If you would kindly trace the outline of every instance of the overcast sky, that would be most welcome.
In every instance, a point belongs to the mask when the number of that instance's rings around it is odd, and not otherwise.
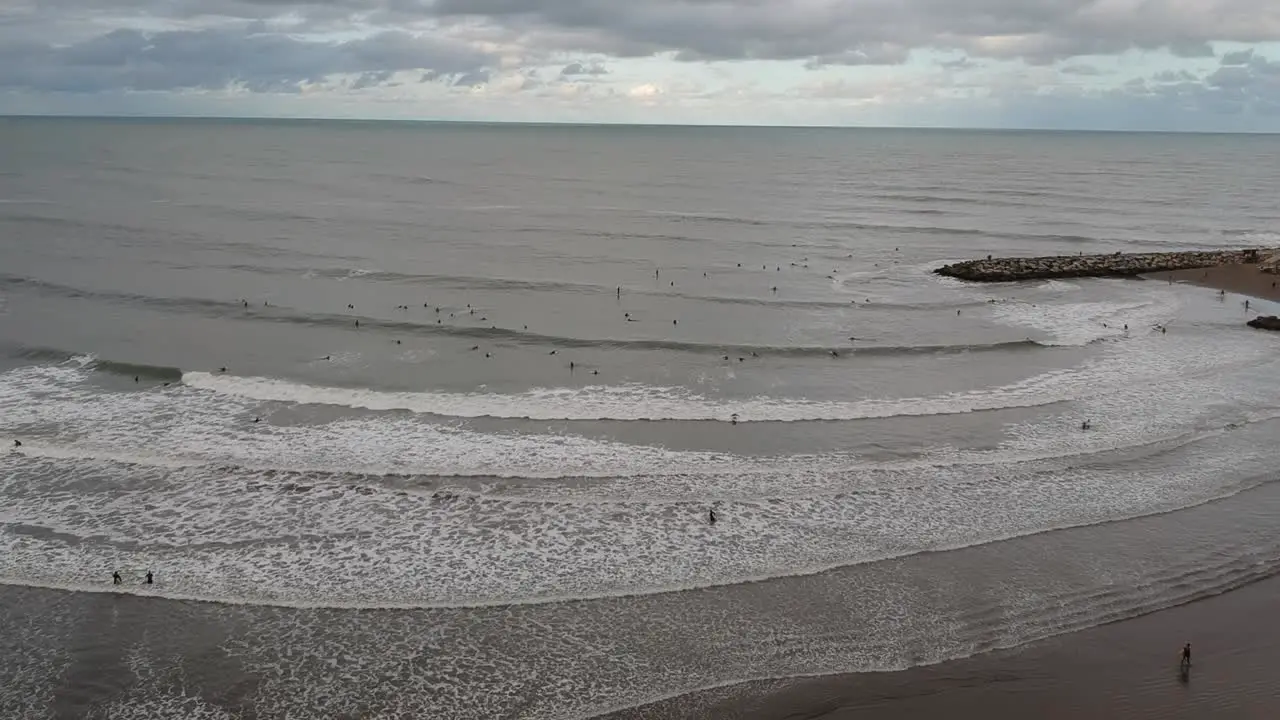
[[[0,0],[0,112],[325,117],[535,121],[949,126],[1280,131],[1280,0],[311,0]]]

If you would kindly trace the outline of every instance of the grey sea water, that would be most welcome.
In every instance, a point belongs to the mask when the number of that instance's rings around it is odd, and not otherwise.
[[[1156,281],[1092,279],[973,287],[931,275],[940,263],[976,256],[1280,245],[1280,138],[1248,136],[286,122],[0,119],[0,440],[0,502],[0,716],[25,718],[586,717],[672,695],[759,679],[908,667],[1021,643],[1213,594],[1278,572],[1274,436],[1280,424],[1277,338],[1244,330],[1242,298]]]

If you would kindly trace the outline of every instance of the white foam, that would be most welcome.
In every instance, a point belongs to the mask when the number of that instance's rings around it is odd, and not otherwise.
[[[1012,408],[1037,407],[1104,394],[1132,384],[1149,382],[1170,376],[1216,370],[1254,362],[1258,354],[1245,350],[1224,358],[1215,348],[1182,347],[1177,354],[1168,354],[1169,344],[1152,353],[1151,337],[1145,337],[1149,349],[1136,356],[1130,347],[1116,348],[1078,368],[1050,371],[1013,384],[987,389],[930,396],[831,401],[763,396],[741,399],[714,399],[682,387],[661,387],[637,384],[603,385],[569,388],[537,388],[518,393],[393,392],[368,389],[309,385],[280,379],[194,372],[183,373],[183,384],[229,397],[268,402],[329,405],[378,411],[400,410],[454,418],[500,418],[537,420],[708,421],[769,422],[827,421],[958,414]],[[1070,322],[1071,313],[1020,305],[1000,306],[1000,314],[1011,322],[1055,333],[1059,341],[1075,344],[1105,337],[1134,338],[1153,335],[1151,320],[1159,315],[1150,306],[1098,303],[1092,308],[1077,308],[1074,312],[1088,313],[1087,319]],[[1131,317],[1131,329],[1103,327],[1099,317]]]

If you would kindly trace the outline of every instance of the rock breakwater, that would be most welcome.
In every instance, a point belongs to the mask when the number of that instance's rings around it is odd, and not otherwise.
[[[1165,271],[1182,270],[1232,264],[1254,264],[1258,262],[1261,249],[1252,248],[1236,250],[1171,252],[1157,253],[1124,253],[1035,257],[989,258],[948,264],[933,271],[940,275],[978,282],[1003,282],[1038,279],[1087,277],[1125,277]]]

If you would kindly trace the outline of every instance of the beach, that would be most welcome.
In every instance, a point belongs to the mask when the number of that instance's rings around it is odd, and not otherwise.
[[[1192,269],[1169,272],[1153,273],[1147,277],[1154,279],[1196,285],[1239,295],[1244,295],[1272,301],[1280,301],[1280,275],[1264,272],[1255,264],[1225,264],[1202,269]]]

